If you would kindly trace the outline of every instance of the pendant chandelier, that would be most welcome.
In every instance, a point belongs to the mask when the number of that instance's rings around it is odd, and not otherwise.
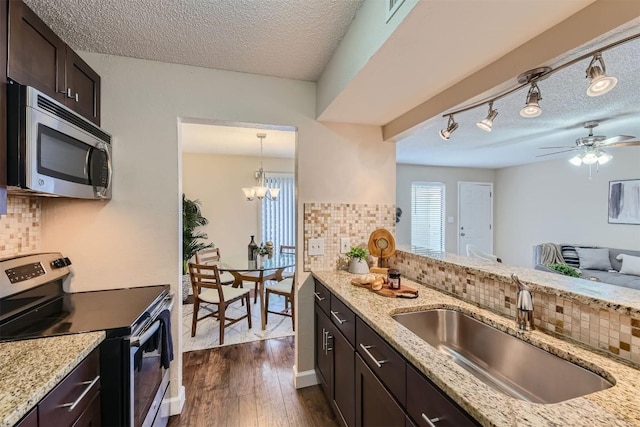
[[[266,186],[265,180],[265,176],[263,168],[263,139],[266,138],[266,133],[257,133],[257,136],[260,140],[260,166],[259,170],[255,172],[256,185],[249,188],[242,188],[247,201],[252,201],[256,198],[260,200],[266,197],[269,200],[277,200],[280,190],[279,188],[270,188]]]

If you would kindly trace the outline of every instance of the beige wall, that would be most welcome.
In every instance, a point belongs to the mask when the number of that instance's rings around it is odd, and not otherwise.
[[[545,242],[586,244],[625,249],[640,250],[640,225],[608,224],[608,192],[609,180],[640,179],[640,147],[611,148],[613,159],[601,167],[597,174],[593,167],[593,176],[590,180],[588,166],[575,167],[563,159],[498,170],[495,191],[495,251],[507,263],[523,266],[532,266],[532,246]]]
[[[283,125],[297,128],[297,178],[298,245],[302,247],[302,203],[312,201],[393,203],[395,199],[395,145],[383,142],[379,127],[348,125],[325,125],[315,120],[315,84],[311,83],[98,54],[82,53],[82,57],[102,76],[102,127],[113,135],[114,180],[113,199],[107,202],[64,200],[46,200],[42,210],[42,250],[61,250],[75,262],[71,288],[76,291],[167,283],[179,295],[180,267],[180,225],[179,204],[182,188],[178,123],[180,118],[189,118]],[[298,301],[297,352],[297,371],[313,370],[313,333],[311,280],[301,275]],[[177,397],[181,383],[181,326],[182,306],[178,304],[172,318],[176,352],[171,371],[171,397]],[[298,265],[303,257],[298,254]]]
[[[260,202],[256,200],[247,202],[241,189],[255,185],[254,172],[259,168],[260,158],[256,157],[187,153],[183,153],[182,173],[183,191],[187,198],[200,200],[203,216],[209,220],[209,224],[199,229],[208,234],[208,242],[214,243],[221,251],[222,255],[245,255],[251,234],[256,236],[256,242],[260,243]],[[295,160],[280,158],[264,158],[263,163],[265,172],[294,172]]]
[[[445,192],[446,200],[445,213],[446,217],[454,216],[454,223],[446,223],[445,232],[445,252],[457,253],[458,211],[458,182],[483,182],[494,183],[496,179],[496,173],[495,169],[461,168],[426,166],[399,164],[397,167],[396,190],[397,206],[401,208],[403,212],[400,222],[396,226],[398,245],[409,245],[411,241],[411,182],[445,182]]]

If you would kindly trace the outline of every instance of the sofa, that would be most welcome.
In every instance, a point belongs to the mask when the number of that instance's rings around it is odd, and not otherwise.
[[[565,263],[578,269],[581,273],[580,278],[585,279],[597,280],[604,283],[640,290],[640,274],[625,274],[621,273],[623,261],[618,259],[619,255],[623,254],[631,257],[621,257],[630,265],[639,261],[633,257],[640,257],[640,251],[634,250],[596,247],[592,246],[568,244],[560,244],[562,255]],[[579,252],[591,253],[590,249],[608,249],[609,259],[611,269],[606,269],[603,267],[597,269],[591,268],[581,268]],[[543,244],[534,246],[533,265],[536,270],[546,271],[551,273],[562,274],[541,263],[543,250]],[[583,264],[589,264],[586,259],[582,259]],[[630,270],[625,266],[624,271]],[[633,272],[639,273],[636,268]],[[587,251],[582,251],[582,249],[587,249]]]

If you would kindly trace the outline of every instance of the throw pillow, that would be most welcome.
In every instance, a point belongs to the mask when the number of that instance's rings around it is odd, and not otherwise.
[[[602,270],[607,271],[612,269],[611,263],[609,257],[609,248],[603,248],[594,249],[586,248],[581,248],[575,247],[579,258],[580,269]]]
[[[616,258],[622,261],[622,265],[620,271],[621,274],[628,274],[633,275],[640,276],[640,257],[638,257],[626,254],[619,254]]]
[[[564,259],[566,264],[570,266],[575,268],[579,268],[580,264],[577,252],[575,247],[570,245],[561,245],[561,254]]]

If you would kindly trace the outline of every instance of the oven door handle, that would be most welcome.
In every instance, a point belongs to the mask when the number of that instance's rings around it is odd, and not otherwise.
[[[160,320],[156,320],[150,327],[141,334],[137,336],[132,336],[130,339],[130,347],[139,347],[143,345],[156,333],[160,326]]]

